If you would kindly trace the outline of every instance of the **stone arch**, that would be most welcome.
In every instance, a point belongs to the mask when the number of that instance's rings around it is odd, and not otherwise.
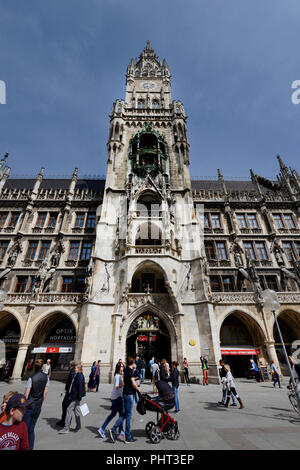
[[[9,377],[13,374],[14,366],[17,359],[18,354],[19,344],[21,340],[23,332],[24,323],[19,315],[9,309],[4,309],[0,314],[0,359],[1,369],[3,365],[2,373]]]
[[[265,344],[267,337],[264,330],[257,320],[254,315],[243,309],[236,308],[232,308],[222,315],[222,321],[219,322],[219,337],[221,353],[225,361],[230,365],[233,370],[234,377],[249,377],[250,371],[250,359],[253,358],[257,360],[265,360]]]
[[[64,308],[59,308],[55,309],[50,309],[45,312],[39,316],[36,320],[32,321],[25,339],[23,340],[27,343],[31,343],[33,337],[37,331],[37,330],[45,320],[47,320],[54,316],[59,314],[67,316],[73,324],[75,329],[76,333],[78,333],[78,320],[77,316],[78,315],[73,312],[71,312]]]
[[[162,320],[166,327],[168,331],[170,337],[170,341],[171,353],[172,360],[176,360],[178,355],[178,337],[175,325],[172,319],[164,312],[151,304],[149,303],[139,307],[135,310],[130,313],[125,320],[122,325],[121,334],[121,350],[126,351],[126,345],[127,335],[130,327],[135,320],[141,315],[149,311],[153,312],[158,318]]]
[[[31,326],[26,343],[30,344],[24,364],[25,367],[23,375],[25,379],[32,369],[34,359],[41,358],[45,360],[49,358],[52,363],[52,377],[56,379],[65,379],[68,372],[68,367],[69,361],[74,359],[76,339],[78,332],[78,324],[76,316],[65,309],[57,309],[46,312],[34,322]],[[66,352],[55,351],[46,353],[40,352],[33,352],[35,347],[48,347],[53,348],[62,347],[64,348],[69,347],[72,351]],[[58,327],[60,332],[56,332]]]
[[[299,347],[296,342],[300,340],[300,312],[294,308],[290,308],[282,307],[276,314],[277,319],[286,350],[288,355],[292,355]],[[276,327],[274,316],[272,314],[272,328],[271,328],[273,339],[275,344],[275,348],[279,364],[283,374],[285,375],[289,373],[285,358],[283,349],[278,331]],[[298,359],[299,358],[299,354],[297,354]]]
[[[2,320],[4,320],[4,322],[8,315],[10,315],[18,322],[20,330],[20,339],[23,336],[26,322],[23,316],[17,311],[10,307],[8,308],[5,307],[0,313],[0,328],[1,326]]]

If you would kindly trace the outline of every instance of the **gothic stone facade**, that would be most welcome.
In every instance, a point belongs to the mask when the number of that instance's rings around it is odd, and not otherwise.
[[[253,348],[262,366],[273,360],[278,364],[273,314],[264,309],[261,293],[267,287],[277,290],[281,307],[277,314],[281,319],[287,338],[300,339],[300,248],[299,225],[300,178],[295,170],[287,168],[278,156],[280,170],[277,181],[270,181],[251,171],[249,181],[226,181],[219,170],[215,180],[191,180],[189,169],[189,144],[187,134],[187,119],[182,102],[171,100],[169,68],[165,60],[161,62],[148,42],[138,59],[131,61],[127,69],[125,100],[117,100],[113,105],[107,149],[107,180],[79,180],[76,168],[70,180],[44,179],[43,168],[35,180],[10,179],[5,157],[1,164],[0,202],[1,286],[8,294],[0,314],[0,334],[13,320],[19,327],[14,352],[12,378],[18,379],[23,375],[34,347],[45,345],[49,339],[49,331],[66,318],[72,325],[76,339],[72,344],[74,360],[82,361],[86,378],[93,360],[102,359],[102,381],[110,381],[115,363],[129,352],[128,343],[132,325],[150,341],[149,326],[143,324],[147,316],[155,319],[164,333],[156,336],[160,350],[171,360],[189,359],[190,376],[201,377],[200,355],[208,355],[211,381],[218,381],[217,364],[225,349]]]

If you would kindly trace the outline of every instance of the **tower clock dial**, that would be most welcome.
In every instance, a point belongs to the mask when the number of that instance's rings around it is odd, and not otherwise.
[[[147,90],[153,90],[155,88],[155,84],[152,82],[143,82],[140,86],[142,89]]]

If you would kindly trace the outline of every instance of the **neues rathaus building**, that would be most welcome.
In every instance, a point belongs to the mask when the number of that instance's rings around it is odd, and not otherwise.
[[[35,357],[52,360],[52,378],[65,378],[69,360],[82,361],[87,381],[92,362],[101,359],[101,382],[110,382],[116,362],[130,354],[142,354],[148,362],[152,356],[182,363],[184,357],[188,358],[191,378],[202,379],[200,355],[208,356],[211,381],[218,381],[217,365],[221,356],[231,365],[235,377],[246,377],[251,357],[265,368],[273,359],[284,374],[287,368],[272,313],[263,308],[262,291],[267,288],[277,291],[281,307],[276,313],[288,352],[292,352],[293,344],[300,336],[300,241],[299,230],[300,178],[295,169],[287,168],[278,155],[278,177],[272,181],[250,170],[249,181],[226,180],[219,169],[214,180],[191,180],[187,119],[182,101],[172,101],[170,87],[170,70],[165,60],[160,60],[148,41],[139,58],[130,62],[127,69],[125,98],[114,102],[110,118],[110,127],[107,145],[107,179],[80,179],[75,169],[70,179],[45,179],[43,167],[35,179],[10,178],[7,155],[0,162],[0,288],[6,292],[0,315],[0,380],[6,370],[14,381],[29,376]]]

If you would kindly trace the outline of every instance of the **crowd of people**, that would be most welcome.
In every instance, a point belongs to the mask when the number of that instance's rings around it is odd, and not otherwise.
[[[170,366],[166,359],[159,360],[153,356],[147,365],[145,358],[137,356],[127,358],[126,367],[121,358],[115,366],[112,391],[110,396],[111,404],[111,411],[97,431],[102,439],[108,438],[114,443],[117,439],[127,443],[132,443],[136,441],[131,432],[131,424],[134,404],[138,402],[141,395],[140,385],[145,382],[146,372],[152,383],[154,399],[163,400],[171,396],[174,401],[175,413],[180,412],[178,391],[180,379],[179,364],[174,360]],[[13,391],[8,392],[4,397],[1,407],[0,422],[0,450],[6,449],[15,450],[33,450],[35,439],[35,427],[41,412],[43,403],[47,395],[51,370],[51,361],[47,360],[45,365],[43,359],[37,359],[34,364],[34,375],[27,380],[24,394]],[[76,422],[75,433],[81,429],[81,411],[80,404],[82,399],[86,394],[85,379],[83,373],[82,365],[71,361],[69,365],[69,372],[65,387],[65,393],[62,403],[62,414],[56,425],[62,428],[58,434],[65,434],[69,432],[73,414]],[[240,405],[240,409],[244,409],[244,404],[238,394],[230,366],[220,359],[219,364],[219,372],[222,389],[222,398],[217,404],[224,407]],[[100,360],[93,362],[87,386],[88,392],[98,392],[100,379]],[[207,357],[200,357],[203,373],[203,386],[208,385],[208,373],[209,369]],[[189,363],[185,357],[181,367],[186,385],[190,386]],[[279,373],[272,360],[271,369],[274,388],[277,384],[281,388]],[[300,366],[294,364],[292,358],[289,358],[295,379],[300,383]],[[257,381],[259,381],[258,368],[254,360],[249,360]],[[115,417],[116,419],[112,427],[108,429],[108,425]]]

